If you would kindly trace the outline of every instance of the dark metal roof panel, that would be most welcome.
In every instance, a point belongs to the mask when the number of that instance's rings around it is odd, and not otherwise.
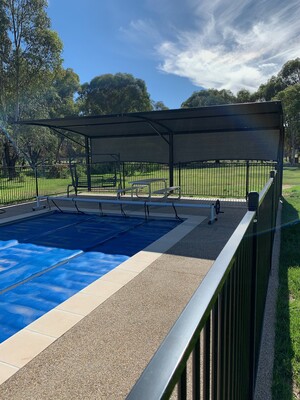
[[[280,102],[267,102],[263,103],[252,103],[215,106],[188,109],[168,110],[122,114],[78,117],[69,117],[57,119],[21,121],[19,123],[23,125],[31,125],[47,127],[77,133],[90,138],[110,137],[143,136],[156,136],[159,132],[162,136],[170,133],[179,134],[224,131],[231,131],[271,129],[281,129],[281,122],[282,108]]]

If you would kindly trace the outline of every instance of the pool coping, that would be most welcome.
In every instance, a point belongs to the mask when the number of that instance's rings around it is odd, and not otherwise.
[[[0,384],[3,383],[70,329],[143,271],[156,260],[206,219],[208,216],[201,216],[185,214],[180,216],[184,221],[179,225],[145,248],[112,270],[42,316],[0,344]],[[53,212],[48,210],[41,210],[1,220],[1,224],[11,222],[30,217]],[[152,213],[151,216],[158,218],[170,218],[170,214],[164,213]],[[127,214],[134,216],[144,216],[144,213],[133,211]],[[89,213],[92,210],[81,210]],[[112,210],[110,214],[117,213]]]

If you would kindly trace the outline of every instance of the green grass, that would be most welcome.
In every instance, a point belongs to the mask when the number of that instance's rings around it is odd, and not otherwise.
[[[300,167],[284,167],[283,174],[283,184],[286,185],[300,185]]]
[[[30,177],[25,177],[20,181],[15,180],[13,181],[9,181],[5,178],[6,179],[0,179],[0,204],[10,204],[28,200],[35,198],[36,194],[36,186],[35,179]],[[72,180],[69,178],[57,178],[51,179],[39,178],[39,195],[46,195],[55,194],[66,193],[68,183]]]
[[[284,171],[284,185],[296,185],[283,191],[284,200],[283,204],[282,221],[281,250],[279,272],[279,286],[277,302],[277,312],[274,367],[272,392],[274,400],[285,400],[300,399],[300,220],[300,168],[286,168]]]

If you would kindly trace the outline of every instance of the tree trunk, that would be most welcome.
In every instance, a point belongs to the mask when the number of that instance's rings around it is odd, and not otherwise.
[[[291,136],[291,165],[293,165],[294,167],[295,162],[295,158],[296,150],[295,146],[296,140],[295,141],[296,137],[295,139],[296,134],[293,126],[292,125]]]
[[[18,159],[18,156],[14,149],[11,145],[8,140],[5,140],[3,145],[4,149],[4,155],[7,172],[7,175],[9,180],[13,180],[17,175],[16,168],[15,166]]]

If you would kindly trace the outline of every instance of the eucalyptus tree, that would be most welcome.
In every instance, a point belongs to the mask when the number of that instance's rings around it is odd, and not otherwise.
[[[165,105],[163,101],[152,101],[152,107],[153,111],[166,110],[170,109]]]
[[[267,82],[260,85],[257,91],[253,95],[254,99],[260,101],[269,101],[276,97],[278,93],[282,91],[288,87],[298,83],[300,83],[300,57],[286,62],[278,73],[278,74],[271,77]]]
[[[256,93],[252,94],[257,100],[262,101],[278,100],[282,101],[284,113],[286,138],[285,143],[285,148],[291,162],[294,163],[296,151],[299,151],[300,143],[300,131],[299,133],[300,125],[300,92],[299,88],[300,82],[300,57],[285,63],[277,75],[270,78],[266,83],[261,85]]]
[[[28,104],[33,103],[29,100],[35,97],[36,93],[41,93],[43,89],[50,85],[54,73],[61,64],[61,58],[62,44],[56,32],[50,30],[50,21],[45,10],[49,3],[45,0],[1,0],[0,15],[0,36],[4,38],[5,42],[1,47],[0,58],[1,72],[1,87],[0,91],[1,99],[0,103],[2,124],[13,121],[17,121],[21,118],[26,118],[28,114]],[[6,138],[3,143],[6,165],[13,168],[18,158],[17,151]],[[9,131],[14,138],[14,142],[18,145],[19,130],[16,126]],[[37,102],[37,114],[42,113],[39,107]]]
[[[68,116],[74,116],[78,115],[79,111],[78,106],[74,99],[80,89],[80,83],[79,76],[70,68],[65,69],[59,68],[56,72],[53,80],[50,87],[47,90],[46,97],[46,101],[50,118],[56,118]]]
[[[282,81],[283,84],[285,88],[289,86],[294,85],[300,83],[300,58],[296,58],[285,63],[278,75]]]
[[[236,98],[233,93],[229,90],[224,89],[220,90],[214,89],[209,89],[205,90],[195,91],[186,101],[182,103],[181,108],[187,108],[207,106],[226,104],[236,103],[237,102]]]
[[[79,76],[70,68],[65,69],[58,69],[51,86],[44,97],[48,108],[49,116],[51,118],[59,118],[69,116],[77,116],[79,113],[79,109],[78,104],[75,100],[75,98],[80,89],[80,85]],[[55,148],[55,154],[54,158],[55,162],[60,161],[61,156],[70,160],[79,155],[84,147],[84,139],[79,135],[72,134],[76,136],[74,141],[66,139],[66,137],[61,135],[57,136],[57,142]],[[81,142],[81,146],[77,144]]]
[[[269,101],[273,99],[278,93],[284,89],[284,86],[282,81],[280,77],[277,75],[278,76],[273,76],[265,83],[260,85],[258,89],[253,95],[256,101]]]
[[[61,58],[62,44],[56,32],[50,30],[50,20],[47,15],[46,10],[48,3],[46,0],[3,0],[4,4],[4,9],[8,23],[8,36],[11,42],[10,47],[8,69],[7,67],[8,79],[14,94],[15,113],[14,118],[17,121],[22,113],[22,106],[24,103],[24,96],[33,92],[51,81],[52,74],[61,64]]]
[[[147,90],[146,84],[143,80],[136,78],[132,75],[127,73],[118,73],[116,74],[106,74],[93,78],[90,83],[86,83],[82,85],[78,101],[80,107],[81,113],[85,115],[100,114],[109,114],[130,112],[147,111],[152,110],[152,106],[150,96]]]
[[[8,34],[9,21],[6,15],[5,10],[4,4],[1,0],[0,5],[0,119],[3,119],[5,113],[7,112],[5,98],[8,89],[7,80],[7,71],[9,63],[9,56],[11,47],[11,43]]]
[[[300,147],[300,83],[296,83],[296,84],[289,86],[281,92],[277,94],[276,99],[282,101],[283,108],[284,112],[286,137],[285,144],[286,149],[291,163],[294,164],[295,160],[295,156],[297,152],[299,157]]]
[[[254,102],[254,98],[252,93],[248,90],[246,89],[242,89],[238,91],[236,95],[236,101],[239,103],[243,103]]]

